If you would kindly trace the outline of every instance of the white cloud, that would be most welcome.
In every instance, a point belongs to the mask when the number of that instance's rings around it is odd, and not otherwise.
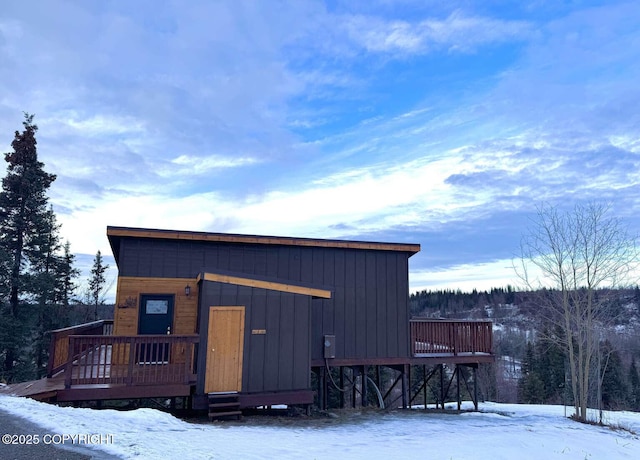
[[[181,155],[171,160],[171,163],[184,168],[178,172],[184,174],[201,174],[213,169],[238,167],[255,164],[262,161],[251,157],[239,157],[233,158],[214,155],[203,157],[198,157],[187,155]],[[175,168],[165,171],[166,175],[175,174]]]
[[[482,45],[522,39],[531,35],[532,25],[524,21],[511,21],[480,17],[468,16],[460,11],[455,11],[444,19],[430,19],[414,22],[381,19],[373,17],[355,16],[345,18],[345,27],[352,40],[369,51],[390,53],[399,52],[410,54],[422,54],[441,49],[462,52],[470,52]]]
[[[503,259],[485,263],[457,265],[441,269],[423,270],[410,270],[409,282],[411,293],[424,290],[454,290],[459,289],[467,293],[474,289],[481,290],[489,290],[495,287],[517,286],[522,284],[516,275],[511,259]]]

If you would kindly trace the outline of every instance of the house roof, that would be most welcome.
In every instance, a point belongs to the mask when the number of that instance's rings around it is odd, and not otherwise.
[[[180,240],[252,244],[317,247],[376,250],[406,252],[412,255],[420,251],[420,244],[414,244],[358,241],[348,240],[322,239],[252,235],[217,233],[171,230],[107,226],[107,234],[116,262],[119,258],[120,239],[128,237],[137,238]]]

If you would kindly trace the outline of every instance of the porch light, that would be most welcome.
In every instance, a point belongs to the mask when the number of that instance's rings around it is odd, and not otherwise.
[[[184,289],[185,294],[187,297],[190,296],[191,290],[190,285],[186,285]]]

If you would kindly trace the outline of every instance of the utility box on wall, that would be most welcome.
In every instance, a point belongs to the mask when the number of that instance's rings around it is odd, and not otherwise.
[[[324,335],[324,358],[326,359],[335,358],[336,354],[335,347],[335,335]]]

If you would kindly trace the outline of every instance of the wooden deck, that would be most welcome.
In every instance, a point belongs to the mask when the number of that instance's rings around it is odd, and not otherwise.
[[[194,357],[199,339],[197,335],[165,335],[119,336],[109,335],[111,331],[109,322],[98,322],[52,331],[48,376],[39,380],[14,384],[0,388],[0,393],[31,397],[38,400],[69,401],[189,396],[196,381]],[[86,332],[104,332],[108,335],[90,335]]]
[[[99,321],[94,323],[53,331],[49,365],[47,378],[0,387],[0,394],[11,394],[49,401],[73,401],[192,396],[196,379],[194,358],[199,340],[198,335],[162,335],[112,336],[111,322]],[[411,355],[407,357],[373,358],[345,358],[311,361],[311,368],[316,372],[327,365],[335,367],[385,366],[400,370],[404,376],[412,365],[440,365],[447,364],[472,366],[495,361],[492,349],[492,323],[488,321],[463,321],[420,319],[412,319],[410,323]],[[267,394],[240,394],[241,406],[246,407],[281,403],[284,397],[289,404],[306,404],[313,400],[313,391],[305,390],[296,392]]]
[[[492,355],[493,342],[492,321],[478,321],[417,319],[410,320],[410,333],[413,357],[419,358],[424,357],[441,357],[445,355],[464,358],[479,355]]]

